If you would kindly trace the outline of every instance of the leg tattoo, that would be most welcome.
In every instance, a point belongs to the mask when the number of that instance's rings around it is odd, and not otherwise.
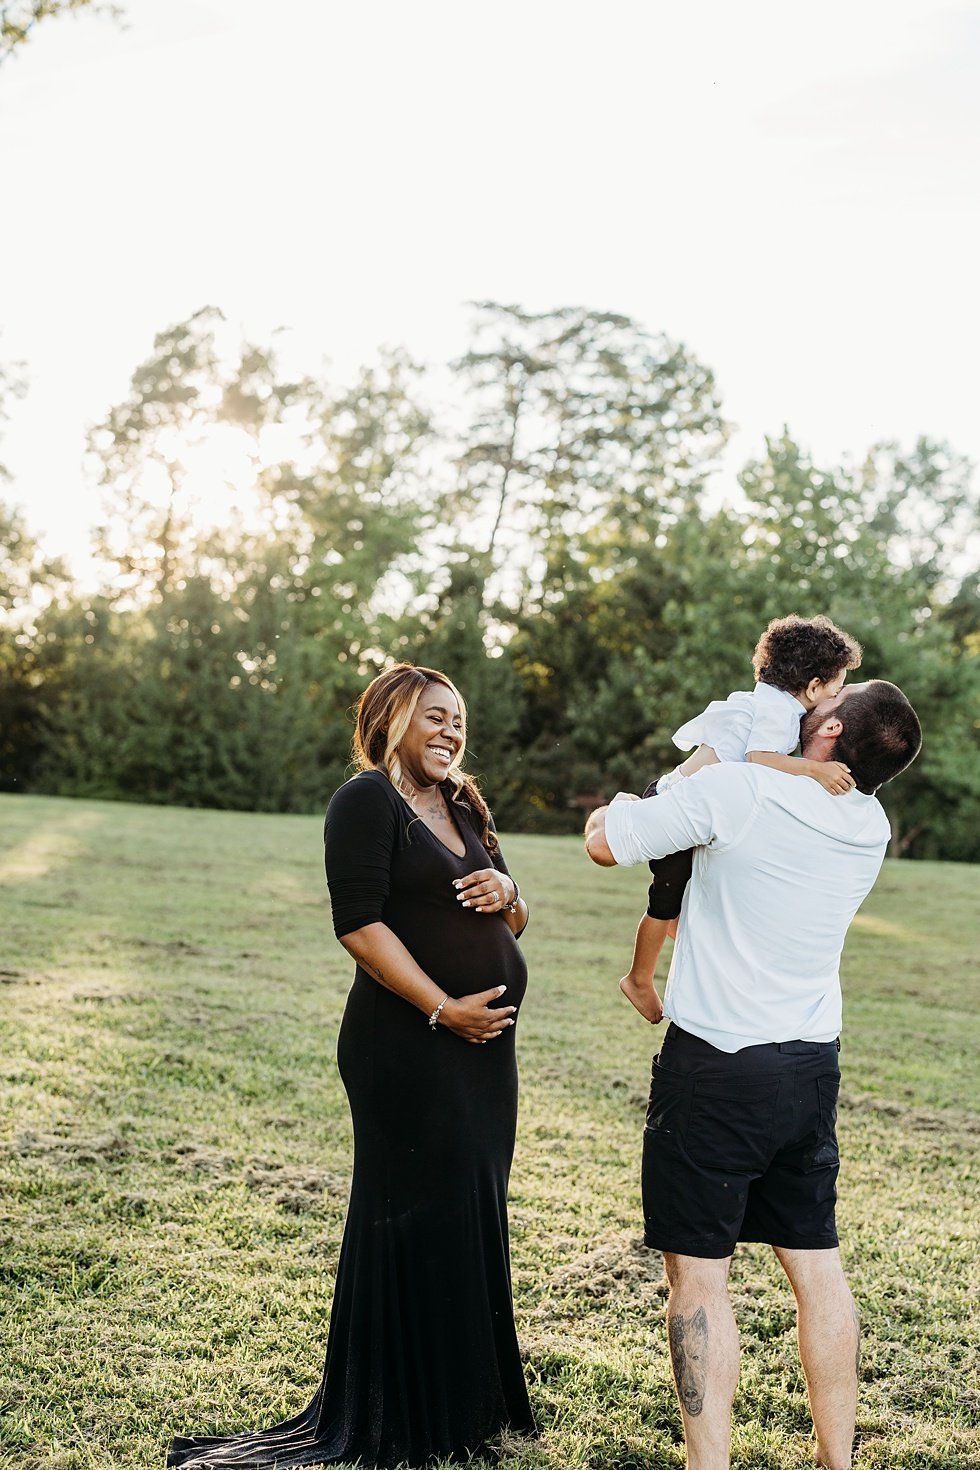
[[[689,1319],[677,1314],[668,1318],[668,1337],[674,1375],[681,1406],[689,1416],[696,1417],[703,1411],[706,1376],[708,1337],[708,1322],[704,1307],[699,1307]]]

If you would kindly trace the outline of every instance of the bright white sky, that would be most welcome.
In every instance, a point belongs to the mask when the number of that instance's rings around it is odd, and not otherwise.
[[[342,374],[387,342],[437,363],[464,348],[468,299],[496,298],[536,309],[573,303],[624,312],[683,341],[717,372],[726,412],[739,426],[720,488],[783,422],[823,459],[860,454],[877,438],[940,437],[980,460],[976,351],[979,335],[980,0],[547,0],[124,0],[131,24],[123,34],[101,19],[50,21],[1,72],[0,358],[26,361],[31,386],[0,451],[17,478],[11,492],[49,548],[81,560],[99,501],[80,471],[84,433],[122,393],[157,331],[210,302],[257,341],[287,324],[290,364],[316,371],[326,356]]]

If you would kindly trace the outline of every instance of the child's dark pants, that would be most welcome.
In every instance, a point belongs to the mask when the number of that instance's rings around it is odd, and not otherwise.
[[[693,862],[693,848],[649,861],[649,867],[654,880],[649,887],[647,914],[651,919],[670,920],[679,916],[684,891],[691,875]],[[642,793],[643,799],[657,795],[656,782],[652,782]]]

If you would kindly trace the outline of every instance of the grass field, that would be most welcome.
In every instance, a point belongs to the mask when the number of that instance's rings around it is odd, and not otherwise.
[[[255,1428],[295,1412],[311,1395],[320,1374],[348,1181],[351,1131],[333,1050],[352,965],[331,935],[317,819],[0,796],[0,1459],[25,1470],[155,1467],[173,1431]],[[542,1440],[505,1448],[509,1470],[666,1470],[684,1463],[663,1325],[665,1292],[659,1256],[641,1246],[638,1161],[649,1062],[658,1034],[633,1014],[617,990],[645,886],[645,871],[599,872],[569,838],[512,837],[504,847],[533,911],[525,943],[532,978],[521,1028],[522,1110],[511,1194],[516,1314]],[[905,1470],[980,1466],[980,1385],[977,1372],[978,1200],[976,1059],[980,1050],[975,919],[980,906],[980,870],[957,865],[888,864],[845,950],[841,1206],[842,1247],[865,1325],[857,1465]],[[731,1277],[744,1344],[732,1463],[761,1470],[802,1470],[813,1458],[789,1292],[765,1247],[741,1247]]]

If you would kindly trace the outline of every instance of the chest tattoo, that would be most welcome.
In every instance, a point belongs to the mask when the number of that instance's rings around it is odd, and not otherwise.
[[[449,811],[445,798],[440,794],[438,800],[427,804],[423,807],[420,802],[418,807],[419,813],[428,826],[451,848],[464,841]]]

